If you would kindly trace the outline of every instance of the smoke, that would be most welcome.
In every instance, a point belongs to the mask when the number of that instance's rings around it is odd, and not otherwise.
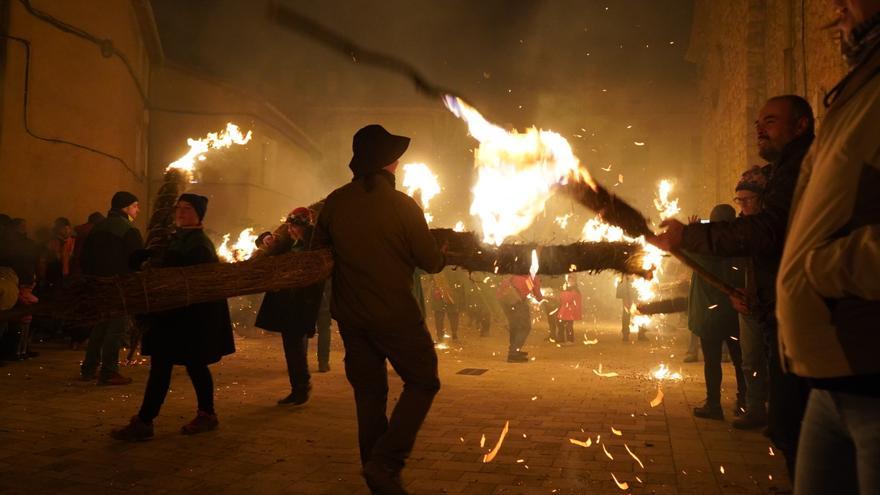
[[[693,68],[683,60],[690,31],[692,0],[603,2],[579,0],[525,1],[473,0],[311,0],[286,3],[294,9],[371,49],[391,53],[411,63],[438,85],[456,89],[491,120],[520,129],[533,125],[560,132],[571,142],[576,153],[599,180],[649,212],[656,184],[662,176],[679,178],[678,191],[689,191],[701,184],[689,171],[698,169],[699,127],[694,121]],[[468,211],[473,174],[471,152],[476,143],[466,135],[465,126],[436,103],[418,94],[408,80],[342,57],[308,39],[273,26],[265,16],[266,1],[208,0],[156,0],[152,1],[166,54],[172,60],[218,75],[265,96],[318,144],[325,158],[299,173],[328,192],[349,179],[350,138],[359,127],[377,121],[393,132],[413,137],[412,145],[403,160],[427,162],[439,176],[444,189],[432,206],[436,226],[451,226],[460,220],[473,227]],[[554,201],[548,209],[546,225],[536,226],[533,240],[557,240],[565,234],[551,228],[553,219],[574,209],[564,201]]]

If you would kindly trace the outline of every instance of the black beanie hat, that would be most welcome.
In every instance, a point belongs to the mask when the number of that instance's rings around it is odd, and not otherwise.
[[[131,193],[126,191],[119,191],[113,195],[111,202],[111,209],[120,210],[129,206],[138,201],[137,197]]]
[[[207,197],[191,193],[183,193],[178,199],[178,201],[184,201],[190,203],[196,211],[200,222],[202,221],[206,213],[208,203],[208,199]]]

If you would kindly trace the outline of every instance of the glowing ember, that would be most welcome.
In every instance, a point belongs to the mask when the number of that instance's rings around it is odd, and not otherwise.
[[[560,226],[560,228],[564,229],[567,227],[569,220],[573,215],[574,214],[569,213],[562,216],[557,216],[554,221],[554,222]]]
[[[534,248],[531,254],[531,263],[530,267],[529,272],[531,276],[532,280],[534,280],[536,276],[539,269],[539,262],[537,252]]]
[[[458,232],[464,232],[465,230],[465,226],[463,222],[462,221],[458,221],[453,228],[453,231]]]
[[[593,373],[601,377],[617,377],[619,373],[613,372],[603,372],[602,369],[602,365],[600,362],[599,365],[598,370],[594,369]]]
[[[671,372],[668,368],[663,362],[659,366],[651,370],[651,375],[654,379],[661,380],[680,380],[683,376],[679,373],[675,372]]]
[[[231,123],[227,123],[226,128],[218,132],[214,132],[208,133],[206,137],[201,139],[187,139],[187,143],[190,148],[186,154],[174,162],[168,165],[166,170],[176,169],[188,172],[193,172],[195,168],[195,160],[202,161],[206,160],[205,153],[212,149],[222,149],[231,147],[233,144],[240,145],[248,144],[252,136],[251,130],[244,135],[238,126]]]
[[[635,461],[640,465],[643,470],[645,467],[641,460],[634,454],[628,446],[627,444],[624,444],[626,450]]]
[[[606,456],[611,460],[615,459],[613,457],[607,449],[603,442],[602,447],[603,451]]]
[[[483,456],[482,463],[488,463],[492,461],[496,456],[501,447],[504,440],[509,430],[509,421],[506,421],[505,425],[497,442],[494,448],[488,453]]]
[[[725,474],[725,470],[723,466],[724,465],[720,466],[720,472],[721,474]]]
[[[611,475],[613,479],[613,480],[620,490],[626,490],[630,487],[629,486],[627,482],[620,482],[612,472]]]
[[[769,455],[771,456],[775,456],[775,453],[772,447],[773,446],[769,446]]]
[[[612,433],[617,436],[622,436],[622,432],[619,430],[618,430],[612,426],[611,429]]]
[[[663,391],[662,393],[662,389],[658,384],[657,394],[654,399],[651,400],[650,404],[651,408],[659,406],[663,401],[664,397]]]
[[[482,448],[486,447],[485,446],[486,439],[485,434],[482,434],[480,442],[480,447]]]
[[[253,228],[247,228],[241,231],[235,243],[229,247],[230,234],[225,234],[221,244],[216,251],[219,258],[226,262],[233,263],[248,260],[256,250],[255,242],[258,236],[253,233]]]
[[[593,439],[589,438],[585,441],[582,441],[571,438],[569,438],[569,443],[587,448],[589,448],[592,444],[592,440]]]
[[[595,187],[592,179],[573,154],[570,144],[560,134],[531,127],[522,133],[515,130],[509,131],[489,122],[475,109],[456,97],[448,95],[443,99],[449,110],[467,123],[470,135],[480,142],[475,152],[475,165],[477,169],[477,181],[473,189],[473,201],[469,212],[481,219],[484,242],[499,245],[508,237],[522,231],[529,226],[553,193],[554,186],[565,183],[572,178],[583,181]]]

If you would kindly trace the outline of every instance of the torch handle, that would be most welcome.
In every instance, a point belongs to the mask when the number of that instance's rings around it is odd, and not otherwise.
[[[670,250],[670,254],[682,263],[691,269],[712,286],[731,297],[742,297],[738,290],[730,285],[714,274],[705,269],[695,261],[679,249]]]

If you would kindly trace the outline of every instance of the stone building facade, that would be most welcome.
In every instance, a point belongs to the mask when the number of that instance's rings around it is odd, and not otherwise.
[[[754,122],[758,111],[768,97],[783,94],[795,94],[805,97],[813,107],[820,125],[824,110],[822,102],[825,95],[846,72],[834,31],[825,28],[835,17],[828,0],[696,0],[688,57],[698,68],[698,124],[702,129],[700,174],[707,179],[702,192],[702,199],[706,204],[731,201],[734,184],[742,171],[750,165],[763,163],[756,153]]]

